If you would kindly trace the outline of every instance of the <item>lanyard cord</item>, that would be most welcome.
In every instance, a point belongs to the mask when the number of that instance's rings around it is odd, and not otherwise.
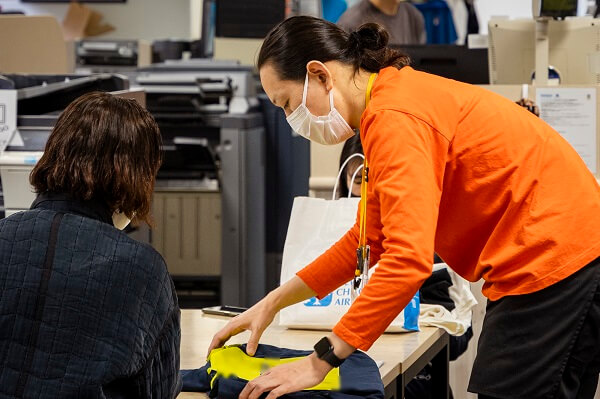
[[[369,105],[371,94],[372,87],[375,80],[378,75],[377,73],[372,73],[369,78],[366,91],[365,94],[365,108]]]
[[[367,259],[367,237],[366,228],[367,206],[368,178],[368,162],[365,156],[362,170],[361,193],[361,204],[359,220],[359,250],[361,253],[363,259]],[[369,78],[369,79],[365,95],[365,104],[367,107],[370,101],[372,87],[377,75],[376,73],[372,73]],[[362,272],[366,272],[366,270],[360,270],[361,266],[357,264],[357,269],[354,277],[359,277]]]
[[[362,170],[361,193],[360,225],[359,246],[362,247],[366,246],[366,224],[367,202],[368,176],[368,163],[365,157]]]

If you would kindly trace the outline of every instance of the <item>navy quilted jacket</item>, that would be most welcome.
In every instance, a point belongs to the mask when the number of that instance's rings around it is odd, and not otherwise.
[[[107,208],[94,201],[78,202],[61,195],[41,195],[34,203],[31,210],[0,220],[0,398],[174,398],[182,387],[179,373],[180,313],[172,281],[161,256],[153,249],[132,239],[112,226],[111,216]]]

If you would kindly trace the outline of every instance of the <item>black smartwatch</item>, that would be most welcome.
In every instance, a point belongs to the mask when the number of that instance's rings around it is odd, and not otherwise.
[[[318,358],[325,361],[333,367],[339,367],[343,363],[345,359],[341,359],[337,357],[334,353],[334,349],[331,343],[327,337],[324,337],[314,345],[314,349],[316,354]]]

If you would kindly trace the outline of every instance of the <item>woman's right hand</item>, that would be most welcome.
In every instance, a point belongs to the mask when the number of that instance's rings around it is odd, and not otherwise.
[[[278,311],[283,308],[307,299],[317,294],[298,277],[295,276],[287,282],[270,293],[264,298],[245,312],[235,317],[223,328],[218,332],[214,336],[208,350],[207,357],[212,350],[222,346],[233,336],[247,330],[251,332],[250,338],[247,344],[247,354],[253,356],[257,349],[260,338],[265,329],[271,324]]]
[[[274,305],[270,303],[269,298],[265,298],[241,314],[235,317],[223,328],[215,334],[209,347],[207,356],[214,349],[221,347],[233,336],[247,330],[251,332],[251,336],[247,344],[246,351],[248,355],[253,356],[257,349],[260,338],[265,329],[271,324],[278,310]]]

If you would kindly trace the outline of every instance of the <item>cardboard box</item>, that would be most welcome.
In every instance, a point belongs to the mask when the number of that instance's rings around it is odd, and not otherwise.
[[[62,74],[72,73],[73,69],[72,56],[68,52],[68,47],[63,37],[63,32],[59,23],[55,17],[48,16],[0,15],[0,73]]]
[[[79,3],[75,2],[71,2],[68,9],[62,24],[63,28],[64,36],[66,40],[75,40],[87,37],[97,36],[116,30],[113,26],[107,23],[102,22],[103,16],[102,14]]]

